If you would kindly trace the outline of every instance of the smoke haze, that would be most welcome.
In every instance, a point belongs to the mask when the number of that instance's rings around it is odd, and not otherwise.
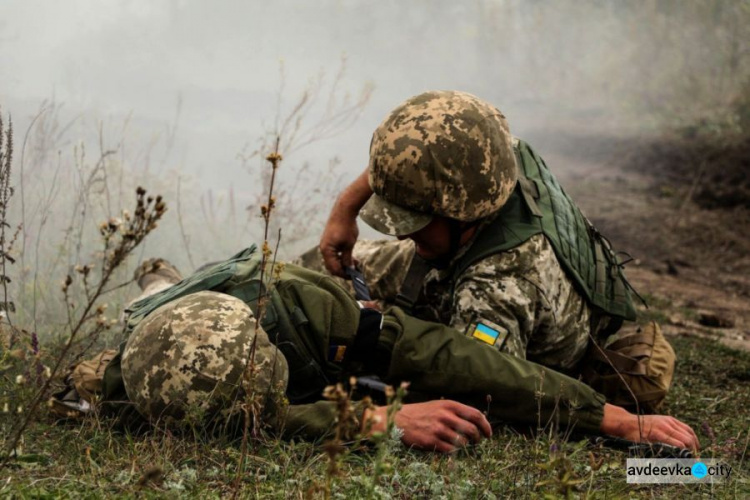
[[[406,98],[429,89],[458,89],[474,93],[498,106],[508,116],[514,134],[531,138],[542,153],[554,145],[559,131],[608,134],[658,127],[663,121],[688,122],[727,105],[747,81],[748,2],[650,0],[635,4],[598,1],[390,1],[372,2],[345,0],[305,1],[121,1],[117,2],[6,0],[0,7],[0,102],[15,120],[18,144],[35,116],[45,109],[35,126],[47,119],[47,141],[40,145],[29,139],[23,183],[51,181],[53,172],[40,157],[33,169],[32,147],[58,155],[64,173],[76,164],[74,146],[84,144],[91,162],[100,149],[117,151],[123,177],[137,183],[155,184],[172,201],[176,176],[203,201],[207,189],[212,203],[229,198],[241,208],[257,195],[262,161],[252,161],[243,168],[237,154],[254,150],[278,117],[287,115],[306,88],[318,81],[319,98],[306,119],[311,124],[324,112],[330,90],[343,63],[344,74],[335,91],[336,102],[355,101],[370,84],[375,89],[360,118],[335,136],[320,140],[284,158],[282,181],[291,182],[305,163],[313,173],[328,170],[334,157],[335,178],[347,183],[366,166],[370,134],[391,108]],[[333,194],[323,189],[320,210],[328,212]],[[201,258],[217,257],[207,249]]]

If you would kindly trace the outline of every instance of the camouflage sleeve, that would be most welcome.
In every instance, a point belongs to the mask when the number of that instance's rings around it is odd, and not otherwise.
[[[395,300],[414,254],[414,243],[410,240],[375,240],[373,241],[361,241],[356,244],[353,251],[353,256],[359,263],[369,287],[373,299],[392,304]]]
[[[585,353],[590,340],[590,310],[583,297],[578,294],[559,262],[549,241],[542,235],[537,235],[515,248],[482,260],[467,269],[457,281],[452,310],[451,325],[460,331],[467,332],[467,327],[473,331],[480,321],[499,333],[496,347],[505,352],[562,370],[573,369]]]
[[[358,262],[370,289],[372,298],[386,303],[395,301],[401,284],[405,276],[414,253],[414,244],[409,240],[364,240],[357,242],[353,250],[353,257]],[[322,256],[318,247],[314,247],[303,254],[292,262],[308,269],[328,274],[323,262]],[[345,287],[353,294],[353,290],[349,282],[336,277],[336,282]]]
[[[468,327],[474,328],[479,321],[500,333],[495,347],[520,358],[526,359],[527,346],[540,315],[544,313],[544,296],[530,277],[534,267],[533,259],[535,254],[527,242],[512,250],[488,257],[469,267],[457,280],[453,301],[453,308],[451,318],[451,326],[462,332],[467,332]]]
[[[587,385],[553,370],[497,350],[442,324],[423,321],[407,315],[397,307],[386,310],[383,330],[380,341],[382,349],[391,353],[385,380],[395,385],[403,381],[411,381],[411,389],[438,398],[454,399],[487,412],[491,423],[506,422],[534,426],[555,423],[565,430],[574,428],[578,431],[599,434],[605,398]]]

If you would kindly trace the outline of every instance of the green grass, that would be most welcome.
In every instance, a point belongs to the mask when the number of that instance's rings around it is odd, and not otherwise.
[[[378,463],[376,450],[371,446],[353,446],[340,459],[340,476],[333,478],[329,492],[333,498],[385,497],[408,498],[537,498],[548,494],[551,498],[588,495],[592,498],[632,498],[714,496],[721,498],[742,498],[750,495],[749,428],[747,411],[750,406],[750,356],[702,339],[682,337],[672,339],[679,359],[674,387],[666,403],[666,412],[680,418],[696,428],[703,445],[703,456],[723,459],[734,468],[733,479],[727,485],[700,485],[632,486],[625,483],[625,456],[621,451],[594,448],[583,441],[563,441],[549,433],[534,437],[521,435],[510,429],[498,429],[493,438],[449,457],[406,450],[394,440],[385,441],[385,463]],[[44,420],[32,426],[26,436],[22,458],[0,470],[0,497],[98,498],[112,495],[143,498],[220,497],[230,496],[240,451],[237,446],[217,438],[178,437],[160,430],[140,437],[113,433],[109,422],[92,420],[83,423],[56,425]],[[254,441],[241,485],[241,497],[302,498],[308,496],[324,497],[328,459],[321,447],[310,443],[289,443],[266,439]]]
[[[668,312],[672,307],[672,303],[669,299],[648,293],[643,294],[643,299],[649,307],[647,307],[642,304],[637,304],[638,308],[638,324],[642,325],[655,320],[657,323],[664,324],[668,322]]]

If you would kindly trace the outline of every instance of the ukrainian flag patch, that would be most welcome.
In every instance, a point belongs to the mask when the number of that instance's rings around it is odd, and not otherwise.
[[[492,346],[501,347],[507,336],[507,332],[503,329],[495,325],[485,321],[481,321],[476,323],[471,335],[474,338]]]

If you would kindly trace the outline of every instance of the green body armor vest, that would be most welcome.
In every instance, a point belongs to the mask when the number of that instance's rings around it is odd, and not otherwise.
[[[290,371],[287,398],[295,404],[318,400],[323,388],[338,380],[342,370],[342,364],[329,360],[328,353],[331,345],[350,345],[358,329],[360,310],[355,300],[329,277],[287,263],[283,269],[276,284],[270,289],[261,324],[272,343],[278,347],[287,359]],[[190,294],[207,290],[228,294],[245,302],[257,317],[258,298],[261,290],[260,271],[261,254],[254,245],[229,259],[190,276],[166,290],[140,300],[128,308],[129,317],[126,327],[127,336],[150,314],[163,305]],[[108,364],[104,378],[104,401],[114,401],[126,399],[120,371],[120,355]],[[124,341],[119,349],[121,355],[125,345]]]
[[[492,222],[483,229],[465,255],[461,258],[456,266],[454,277],[457,277],[473,264],[484,258],[517,247],[536,234],[544,234],[549,240],[561,265],[579,292],[587,299],[588,303],[606,314],[627,320],[635,320],[636,314],[630,291],[630,286],[623,275],[622,268],[609,244],[588,221],[569,197],[549,170],[543,160],[526,142],[518,140],[515,150],[519,173],[518,183],[510,198]]]

